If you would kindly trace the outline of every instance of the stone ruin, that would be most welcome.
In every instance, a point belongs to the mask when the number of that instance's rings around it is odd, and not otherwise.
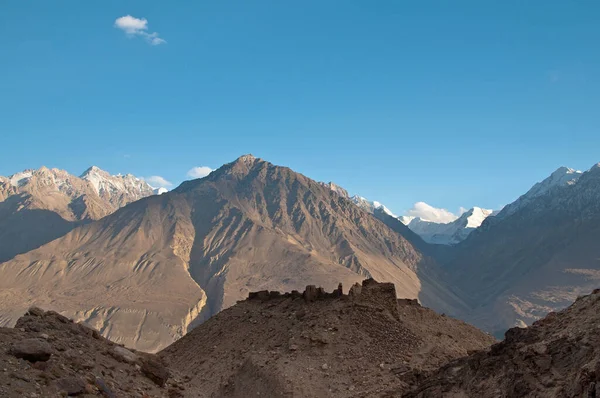
[[[313,285],[307,285],[304,292],[300,293],[297,289],[283,294],[277,291],[264,290],[255,292],[250,292],[248,296],[248,300],[254,300],[267,301],[273,299],[282,298],[303,299],[307,302],[313,302],[319,300],[342,298],[361,298],[361,300],[366,300],[377,297],[379,298],[384,297],[389,300],[399,304],[420,306],[418,299],[396,299],[396,293],[394,283],[380,283],[371,278],[363,281],[362,284],[356,283],[350,287],[347,296],[343,292],[343,285],[340,283],[337,288],[330,293],[325,291],[324,288]]]

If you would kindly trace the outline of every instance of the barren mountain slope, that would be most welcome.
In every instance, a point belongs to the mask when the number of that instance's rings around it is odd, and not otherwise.
[[[511,326],[523,326],[543,317],[546,313],[565,307],[579,295],[588,293],[597,286],[600,280],[600,246],[597,242],[600,237],[600,168],[598,164],[580,176],[576,182],[554,186],[534,197],[517,201],[520,207],[509,206],[495,217],[487,218],[480,229],[471,234],[466,241],[458,245],[456,257],[446,267],[451,283],[467,293],[475,311],[468,320],[482,328],[499,334]]]
[[[130,175],[124,176],[112,176],[94,166],[80,177],[74,176],[63,170],[42,167],[37,170],[29,170],[7,177],[0,177],[0,262],[8,260],[16,255],[34,249],[63,235],[77,226],[104,217],[126,204],[152,194],[152,190],[148,184]]]
[[[186,259],[178,256],[179,250],[189,251],[194,233],[189,220],[191,208],[177,195],[160,195],[133,203],[108,217],[76,229],[61,238],[0,265],[0,300],[5,304],[2,309],[5,324],[10,324],[31,305],[57,310],[79,321],[85,320],[101,331],[103,335],[114,341],[143,350],[153,351],[182,335],[190,322],[204,304],[205,295],[188,273]]]
[[[97,222],[79,228],[47,245],[0,265],[0,296],[7,304],[2,310],[7,323],[32,305],[54,309],[95,325],[106,337],[136,348],[151,351],[161,348],[180,337],[192,326],[243,298],[251,291],[265,288],[289,291],[310,284],[319,284],[331,290],[340,281],[349,285],[368,276],[394,283],[400,297],[419,298],[424,304],[446,312],[454,311],[463,304],[444,288],[433,261],[425,257],[399,234],[330,189],[287,168],[276,166],[251,156],[244,156],[201,179],[187,182],[172,192],[138,201]]]
[[[495,341],[492,337],[463,322],[437,314],[411,300],[397,300],[393,284],[380,284],[372,280],[367,280],[353,288],[349,296],[343,295],[337,290],[330,294],[308,287],[304,293],[280,295],[276,292],[260,292],[213,317],[159,354],[190,383],[185,390],[202,392],[201,397],[247,397],[251,396],[286,397],[382,397],[385,391],[406,387],[400,380],[401,375],[413,369],[432,370],[452,359],[465,355],[472,350],[484,349]]]
[[[534,323],[531,327],[510,329],[507,333],[504,341],[493,346],[487,351],[479,352],[452,362],[433,373],[419,372],[405,375],[405,380],[415,386],[410,393],[402,395],[407,398],[470,397],[494,398],[499,397],[592,398],[600,396],[600,290],[595,290],[592,294],[578,299],[574,304],[567,309],[557,313],[551,313],[545,318]],[[392,396],[400,396],[401,391],[397,390]]]

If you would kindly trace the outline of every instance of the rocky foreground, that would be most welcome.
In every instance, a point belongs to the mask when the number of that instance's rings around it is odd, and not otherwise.
[[[467,324],[422,307],[414,300],[397,299],[394,285],[367,280],[344,294],[341,287],[330,293],[310,285],[303,293],[253,292],[247,299],[216,315],[170,346],[156,355],[133,351],[105,339],[97,331],[55,313],[33,308],[13,328],[0,328],[0,397],[7,397],[189,397],[394,397],[413,398],[446,397],[571,397],[600,398],[600,290],[579,299],[566,310],[551,314],[526,329],[515,328],[508,331],[505,340],[495,344],[492,337]]]
[[[430,371],[473,350],[483,349],[495,341],[492,337],[463,322],[441,315],[419,305],[416,300],[397,300],[394,284],[368,280],[354,286],[344,295],[341,286],[331,294],[311,285],[302,293],[295,291],[284,294],[266,291],[251,293],[249,298],[218,314],[157,355],[136,352],[103,338],[98,331],[56,313],[33,308],[18,321],[15,328],[0,328],[0,397],[102,396],[107,397],[323,397],[330,396],[345,397],[380,396],[401,385],[400,376],[413,370]]]
[[[411,391],[402,396],[408,398],[467,397],[489,397],[600,398],[600,289],[596,289],[592,294],[578,298],[576,302],[568,308],[560,312],[548,314],[546,318],[536,322],[530,328],[513,328],[508,331],[504,341],[494,345],[489,349],[449,363],[433,373],[421,372],[412,372],[404,376],[404,382],[413,386]],[[402,389],[390,393],[390,396],[400,396]]]
[[[189,382],[185,391],[200,391],[202,397],[373,397],[384,396],[391,387],[404,387],[399,378],[404,373],[417,369],[423,371],[435,369],[451,360],[488,347],[495,341],[491,336],[461,321],[441,315],[419,305],[416,300],[397,300],[394,284],[376,282],[371,279],[351,288],[348,295],[343,294],[341,287],[330,294],[310,285],[303,293],[295,292],[284,294],[266,291],[251,293],[248,299],[216,315],[158,354]]]
[[[33,307],[26,315],[18,320],[15,328],[0,328],[0,397],[57,397],[72,396],[93,397],[100,396],[112,398],[123,397],[179,397],[183,394],[181,382],[173,372],[167,369],[157,356],[132,351],[103,338],[97,331],[84,325],[75,323],[67,318],[52,311],[46,312]]]

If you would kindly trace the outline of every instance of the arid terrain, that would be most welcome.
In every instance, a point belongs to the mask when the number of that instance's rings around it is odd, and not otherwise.
[[[580,298],[570,307],[534,323],[530,328],[511,328],[501,342],[469,325],[420,306],[416,301],[396,298],[394,284],[365,280],[344,294],[342,287],[331,292],[310,285],[302,292],[260,291],[216,315],[156,355],[130,350],[103,338],[98,332],[86,325],[76,323],[56,313],[33,308],[17,322],[16,328],[0,328],[0,395],[8,397],[102,396],[107,397],[246,397],[250,396],[285,397],[396,397],[401,398],[520,397],[582,398],[597,397],[600,390],[600,359],[598,326],[600,322],[600,289]]]
[[[351,287],[349,294],[343,294],[342,286],[330,293],[310,285],[302,292],[281,293],[265,291],[252,293],[249,298],[218,314],[156,356],[129,350],[106,339],[88,326],[75,323],[59,314],[32,309],[18,321],[15,329],[0,328],[0,368],[6,369],[0,374],[0,395],[10,397],[47,397],[69,395],[120,397],[239,397],[256,396],[281,397],[377,397],[394,388],[406,388],[399,378],[410,371],[431,371],[449,361],[490,346],[495,340],[489,335],[463,322],[436,313],[419,305],[415,300],[397,299],[394,284],[366,280]]]

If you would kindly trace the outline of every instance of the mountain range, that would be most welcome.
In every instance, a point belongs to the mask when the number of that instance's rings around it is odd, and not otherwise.
[[[171,192],[138,200],[97,221],[85,224],[47,244],[0,264],[0,287],[5,323],[13,322],[31,305],[55,309],[96,327],[113,340],[145,351],[156,351],[179,338],[195,325],[247,296],[249,291],[267,288],[288,291],[317,283],[330,290],[341,282],[349,286],[367,277],[393,282],[401,297],[416,298],[429,306],[448,313],[455,313],[465,306],[462,300],[446,286],[435,260],[424,254],[406,239],[338,193],[300,174],[246,154],[203,178],[185,182]]]
[[[78,178],[58,169],[29,170],[0,180],[0,301],[0,324],[11,325],[32,305],[53,309],[98,328],[106,338],[146,351],[160,350],[212,316],[247,296],[249,291],[268,289],[291,291],[313,284],[332,289],[341,281],[346,287],[367,277],[394,283],[398,296],[415,299],[435,310],[464,319],[498,336],[513,325],[524,326],[571,303],[577,295],[589,293],[600,280],[600,250],[596,245],[600,232],[600,165],[583,172],[562,167],[497,213],[475,207],[447,224],[397,217],[385,205],[352,195],[334,183],[320,183],[286,168],[246,154],[202,178],[185,182],[170,192],[158,192],[133,175],[113,176],[93,166]]]
[[[88,169],[80,176],[74,176],[63,170],[42,167],[36,170],[26,170],[7,177],[0,176],[0,262],[31,250],[62,236],[77,226],[99,219],[113,212],[124,205],[153,194],[153,189],[146,182],[131,175],[112,175],[94,166]]]

